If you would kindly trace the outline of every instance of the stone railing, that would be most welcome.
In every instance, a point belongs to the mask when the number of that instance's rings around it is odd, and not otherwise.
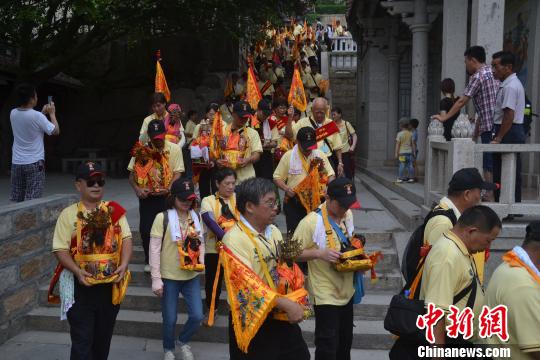
[[[515,203],[516,163],[516,153],[527,153],[540,152],[540,144],[477,144],[472,141],[473,128],[465,115],[460,115],[456,121],[452,130],[453,139],[447,142],[443,136],[443,126],[438,120],[432,120],[428,129],[428,139],[426,155],[426,171],[424,185],[424,204],[428,209],[446,195],[448,184],[452,176],[457,170],[468,167],[477,167],[482,175],[482,161],[483,153],[488,152],[501,154],[502,166],[500,185],[500,197],[498,203],[482,203],[493,208],[501,218],[514,214],[536,215],[540,214],[540,203],[523,202]]]
[[[353,38],[349,36],[345,37],[336,37],[332,38],[332,46],[331,51],[334,52],[356,52],[357,50],[357,45]]]
[[[357,65],[357,52],[330,52],[330,68],[333,70],[349,70],[356,69]]]
[[[56,262],[51,252],[52,240],[55,223],[61,210],[76,200],[75,195],[54,195],[48,197],[0,207],[0,344],[24,329],[24,315],[37,305],[39,287],[47,282],[50,278]]]

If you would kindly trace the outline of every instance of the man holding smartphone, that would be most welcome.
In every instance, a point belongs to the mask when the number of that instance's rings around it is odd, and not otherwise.
[[[41,113],[33,109],[37,104],[38,100],[35,86],[28,84],[21,84],[16,88],[17,100],[17,107],[10,112],[10,120],[14,137],[12,152],[11,183],[11,201],[18,202],[42,197],[45,180],[45,155],[43,138],[44,134],[51,135],[59,135],[60,129],[55,114],[55,107],[50,96],[50,102],[44,106]],[[46,114],[51,120],[47,120]]]

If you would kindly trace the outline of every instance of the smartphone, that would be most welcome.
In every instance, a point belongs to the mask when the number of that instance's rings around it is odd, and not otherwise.
[[[49,95],[48,98],[48,104],[51,104],[53,101],[53,96]]]

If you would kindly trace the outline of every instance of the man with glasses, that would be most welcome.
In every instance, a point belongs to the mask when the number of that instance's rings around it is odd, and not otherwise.
[[[129,182],[138,198],[140,219],[139,228],[145,255],[145,272],[150,272],[149,259],[149,251],[150,233],[153,222],[157,214],[166,210],[166,198],[169,193],[171,184],[185,171],[181,149],[175,144],[165,140],[166,131],[164,121],[155,119],[148,124],[147,135],[150,139],[148,143],[138,142],[132,151],[132,157],[128,166],[130,172]]]
[[[105,174],[97,163],[87,162],[79,166],[76,174],[75,185],[81,196],[80,201],[64,209],[57,220],[53,238],[53,252],[59,262],[53,281],[52,289],[59,282],[60,298],[49,292],[49,301],[54,302],[61,301],[61,319],[68,319],[72,344],[71,351],[71,359],[107,359],[116,317],[130,277],[128,265],[132,252],[131,232],[125,214],[125,210],[117,203],[103,200],[105,180]]]
[[[224,236],[223,243],[243,264],[255,272],[266,285],[272,287],[277,276],[277,268],[279,257],[279,245],[283,240],[281,232],[273,223],[277,213],[278,200],[276,196],[272,182],[266,179],[258,178],[249,178],[236,187],[236,200],[237,208],[240,213],[240,219]],[[276,308],[286,313],[288,321],[274,319],[271,312],[250,342],[247,353],[243,353],[238,347],[231,314],[229,318],[229,348],[231,360],[249,359],[284,360],[306,360],[310,358],[309,352],[298,323],[302,321],[304,314],[303,306],[285,297],[278,297]],[[229,279],[226,283],[239,280]],[[268,274],[272,274],[270,280]]]
[[[493,132],[494,136],[491,143],[496,144],[525,144],[525,134],[523,126],[525,106],[525,94],[524,89],[514,70],[515,62],[515,55],[509,52],[501,51],[492,55],[492,68],[495,78],[501,81],[496,97],[496,104],[494,114],[494,128]],[[515,202],[521,202],[521,162],[519,151],[516,155],[516,167]],[[501,157],[500,153],[494,153],[494,181],[499,183],[501,176]],[[495,195],[497,202],[500,194],[496,190]]]
[[[308,262],[309,285],[311,298],[314,302],[315,314],[315,360],[350,360],[350,353],[353,336],[353,297],[355,290],[353,282],[354,272],[338,272],[335,267],[346,244],[350,242],[354,229],[353,218],[351,210],[360,207],[356,197],[356,189],[354,183],[349,179],[342,177],[336,179],[329,183],[325,202],[317,210],[310,213],[299,223],[292,240],[300,240],[303,244],[303,251],[297,260]]]
[[[475,110],[478,117],[475,126],[474,138],[480,137],[482,143],[487,144],[492,140],[493,120],[493,114],[495,106],[496,94],[499,85],[499,81],[495,78],[489,65],[486,64],[486,56],[485,49],[480,46],[471,46],[464,52],[464,59],[466,70],[470,77],[463,95],[458,99],[447,113],[443,115],[433,115],[432,118],[444,122],[450,119],[457,114],[468,102],[472,98]],[[493,160],[492,153],[484,153],[483,158],[483,164],[484,178],[488,181],[492,181],[493,169]],[[486,193],[485,199],[489,201],[494,201],[493,193],[490,191]]]

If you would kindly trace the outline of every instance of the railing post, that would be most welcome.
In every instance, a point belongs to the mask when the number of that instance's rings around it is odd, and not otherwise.
[[[515,195],[516,173],[516,168],[517,164],[516,159],[516,153],[502,153],[501,156],[502,160],[502,164],[501,169],[505,169],[501,173],[501,184],[499,203],[511,205],[515,203]]]
[[[428,137],[426,149],[425,167],[424,188],[424,205],[427,207],[431,207],[431,193],[434,183],[438,188],[439,184],[439,175],[435,168],[440,161],[441,160],[439,154],[434,151],[431,146],[431,142],[444,142],[445,140],[443,136],[444,130],[443,125],[437,120],[432,120],[428,128]]]

